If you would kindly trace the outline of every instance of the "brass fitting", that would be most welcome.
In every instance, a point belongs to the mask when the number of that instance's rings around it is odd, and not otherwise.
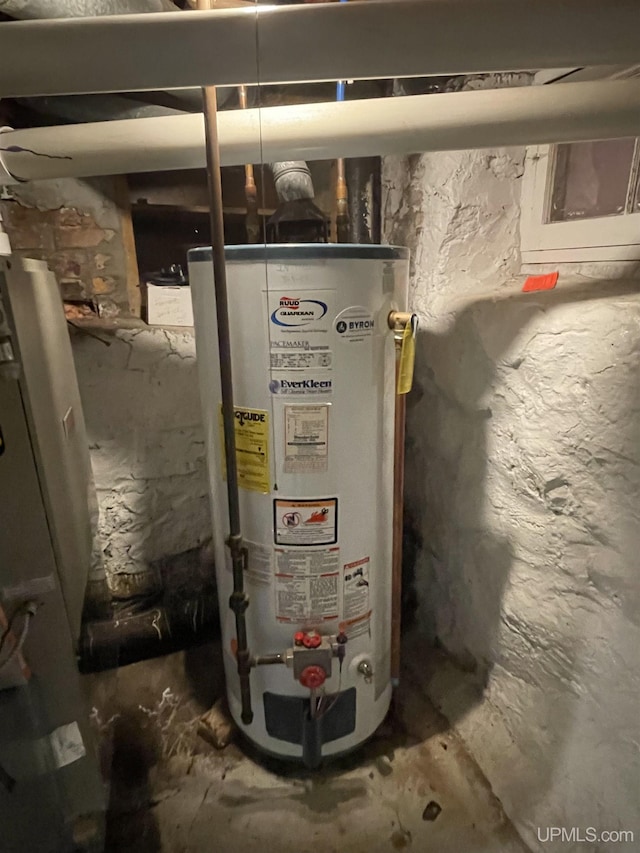
[[[391,311],[388,316],[388,326],[392,331],[403,330],[410,323],[413,315],[411,312]]]

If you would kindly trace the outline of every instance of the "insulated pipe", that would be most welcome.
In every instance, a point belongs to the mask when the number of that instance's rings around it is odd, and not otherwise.
[[[375,2],[329,3],[277,6],[270,5],[196,13],[132,15],[60,20],[7,22],[0,27],[0,97],[147,90],[206,85],[229,86],[344,79],[369,79],[583,66],[633,64],[639,60],[640,4],[635,0],[379,0]],[[96,61],[96,57],[112,57],[115,44],[118,61]],[[171,62],[158,61],[159,57],[171,57]]]
[[[464,149],[640,136],[640,81],[634,79],[506,89],[475,91],[379,99],[227,111],[220,114],[221,162],[223,166],[278,161],[295,156],[309,160]],[[204,167],[205,163],[204,128],[202,115],[184,115],[72,126],[36,128],[6,132],[0,135],[0,183],[69,176],[77,177]]]

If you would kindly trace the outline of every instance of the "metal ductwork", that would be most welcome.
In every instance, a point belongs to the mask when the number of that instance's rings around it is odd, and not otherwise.
[[[267,223],[266,233],[268,242],[327,242],[329,235],[328,221],[325,215],[313,202],[314,189],[310,171],[306,161],[281,161],[270,164],[280,205]]]
[[[43,115],[61,118],[70,123],[92,122],[160,116],[178,115],[185,110],[201,108],[197,99],[193,107],[187,99],[194,90],[181,90],[186,103],[184,110],[161,106],[134,99],[109,94],[78,96],[50,96],[15,99],[23,106]],[[125,14],[180,11],[171,0],[0,0],[0,11],[17,19],[28,20],[86,17],[98,17]],[[198,98],[201,92],[197,89]]]
[[[162,116],[174,116],[183,115],[185,111],[148,103],[123,96],[113,95],[84,95],[82,96],[62,96],[56,97],[48,96],[25,99],[16,99],[19,104],[40,114],[60,118],[70,123],[98,122],[135,119]]]
[[[314,199],[314,189],[311,174],[306,161],[282,161],[271,164],[276,189],[280,203],[304,199]]]

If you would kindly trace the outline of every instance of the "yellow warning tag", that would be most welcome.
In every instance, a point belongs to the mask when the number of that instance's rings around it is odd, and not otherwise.
[[[399,370],[397,389],[397,394],[407,394],[412,388],[415,358],[415,344],[417,328],[417,319],[416,315],[412,315],[411,321],[405,325],[402,339]]]
[[[239,486],[245,489],[267,494],[270,490],[269,461],[269,415],[267,411],[250,409],[234,406],[235,422],[236,459]],[[226,480],[226,462],[224,452],[224,434],[222,412],[222,405],[220,405],[219,415],[220,440],[222,449],[223,469],[223,475]]]

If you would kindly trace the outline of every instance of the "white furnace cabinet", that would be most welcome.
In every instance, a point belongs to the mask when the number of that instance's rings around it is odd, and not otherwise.
[[[255,665],[250,673],[254,721],[245,726],[240,719],[239,679],[236,672],[234,615],[227,605],[233,586],[229,552],[224,542],[229,530],[223,446],[215,300],[210,248],[188,253],[201,392],[206,432],[227,690],[231,711],[244,734],[266,753],[317,765],[322,758],[346,752],[366,740],[385,717],[391,697],[390,654],[395,359],[393,333],[387,324],[390,310],[407,310],[408,251],[394,247],[333,244],[230,246],[226,250],[238,468],[243,541],[249,552],[244,585],[250,601],[246,613],[249,648],[253,657],[280,655],[277,665]]]
[[[41,260],[0,257],[0,634],[3,640],[0,652],[0,850],[4,853],[68,853],[101,849],[105,806],[105,794],[76,659],[76,650],[92,550],[92,509],[96,504],[87,438],[64,311],[56,279]],[[20,654],[13,653],[15,641],[25,623],[25,606],[35,607]],[[9,621],[16,637],[11,637],[6,629]]]

